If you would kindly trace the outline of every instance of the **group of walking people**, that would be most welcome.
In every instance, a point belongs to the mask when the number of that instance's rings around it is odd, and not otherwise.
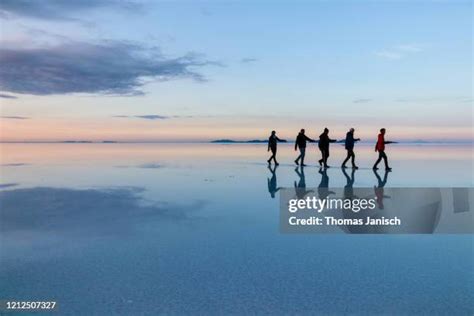
[[[294,161],[296,165],[306,166],[304,163],[307,142],[313,143],[318,142],[318,147],[321,152],[321,159],[318,161],[321,167],[330,168],[327,162],[330,154],[329,150],[330,144],[338,141],[329,137],[329,129],[325,128],[323,132],[319,137],[319,141],[312,139],[305,135],[305,129],[301,129],[296,138],[294,148],[296,152],[299,148],[299,155]],[[375,147],[375,151],[379,153],[379,156],[373,167],[374,171],[378,169],[378,165],[383,158],[386,170],[390,171],[391,169],[388,164],[388,159],[385,153],[385,145],[394,142],[390,141],[385,141],[384,137],[386,132],[385,128],[380,129],[380,130]],[[341,166],[342,168],[346,168],[346,163],[351,159],[352,168],[358,169],[355,163],[355,159],[354,146],[357,141],[360,141],[360,138],[355,138],[354,135],[355,130],[352,128],[346,133],[345,144],[345,148],[347,152],[347,155]],[[275,165],[279,165],[276,158],[277,148],[277,142],[285,142],[287,141],[277,137],[276,131],[272,131],[268,141],[268,151],[272,151],[272,156],[267,160],[270,165],[273,159]]]

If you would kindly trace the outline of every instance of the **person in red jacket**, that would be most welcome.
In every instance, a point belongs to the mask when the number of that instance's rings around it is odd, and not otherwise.
[[[374,170],[378,170],[377,166],[382,159],[384,160],[385,168],[387,171],[391,171],[391,169],[388,165],[388,159],[384,151],[385,149],[385,144],[389,144],[394,142],[390,141],[385,141],[384,136],[386,132],[385,128],[381,128],[383,129],[380,129],[380,134],[378,135],[378,139],[376,145],[375,144],[375,149],[376,153],[377,151],[379,152],[379,156],[373,167]]]

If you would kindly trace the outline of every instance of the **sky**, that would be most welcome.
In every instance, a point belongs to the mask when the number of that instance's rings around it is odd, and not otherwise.
[[[1,0],[0,8],[0,141],[114,140],[119,141],[204,141],[223,138],[242,139],[266,139],[273,128],[282,138],[293,139],[301,127],[315,138],[327,126],[334,138],[342,138],[351,126],[363,140],[374,140],[380,127],[385,127],[390,138],[398,140],[419,140],[473,141],[472,86],[472,1],[129,1],[95,0],[67,1]]]

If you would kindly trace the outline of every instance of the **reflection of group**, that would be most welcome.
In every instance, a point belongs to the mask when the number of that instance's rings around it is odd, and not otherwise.
[[[330,168],[327,162],[330,154],[329,149],[331,143],[337,142],[337,140],[329,138],[329,129],[325,128],[323,132],[319,137],[319,141],[312,139],[305,135],[305,129],[301,129],[296,138],[294,147],[295,151],[299,149],[299,155],[294,161],[296,165],[305,166],[304,162],[306,151],[306,146],[307,142],[318,142],[318,147],[321,152],[321,159],[318,161],[320,166],[326,168]],[[392,169],[388,166],[388,159],[385,153],[385,145],[394,142],[386,141],[384,137],[386,132],[385,128],[380,129],[380,130],[374,150],[380,154],[372,169],[377,170],[378,165],[382,159],[384,160],[385,168],[388,172]],[[347,155],[340,168],[346,168],[346,164],[350,158],[353,169],[358,169],[355,163],[355,159],[354,146],[355,142],[360,141],[360,138],[354,138],[354,128],[351,128],[347,133],[344,143]],[[276,159],[277,147],[277,142],[287,142],[276,136],[276,132],[272,131],[268,141],[268,151],[272,151],[272,156],[267,160],[270,165],[273,159],[275,166],[279,165]]]
[[[384,171],[383,180],[375,168],[373,171],[377,179],[377,183],[374,187],[374,191],[380,209],[383,209],[383,198],[387,198],[389,196],[384,195],[384,187],[387,183],[389,170]],[[298,176],[298,181],[294,181],[294,186],[297,197],[301,199],[305,197],[309,193],[313,192],[313,190],[306,190],[306,182],[304,170],[304,166],[295,167],[295,172]],[[318,196],[323,199],[335,193],[335,192],[329,190],[329,178],[326,168],[320,168],[319,171],[321,178],[318,188]],[[276,172],[277,166],[273,167],[269,165],[268,167],[271,173],[271,178],[267,178],[268,190],[272,198],[275,198],[275,194],[282,188],[277,185],[277,179]],[[341,169],[346,179],[346,184],[344,187],[344,193],[345,197],[350,198],[353,196],[353,187],[355,180],[355,173],[356,169],[352,169],[351,175],[348,174],[344,168]]]

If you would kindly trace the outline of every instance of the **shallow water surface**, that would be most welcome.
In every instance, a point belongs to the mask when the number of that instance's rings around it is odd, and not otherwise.
[[[0,185],[1,233],[0,298],[19,300],[57,300],[60,312],[66,314],[241,314],[246,313],[265,314],[435,314],[471,315],[474,310],[473,235],[320,235],[304,234],[288,235],[279,233],[278,187],[292,187],[304,180],[306,187],[317,187],[323,180],[331,187],[344,187],[348,179],[340,168],[330,168],[324,175],[316,165],[319,155],[314,145],[307,149],[306,168],[296,170],[293,161],[296,155],[290,143],[279,146],[280,166],[275,170],[267,168],[266,144],[2,144]],[[472,187],[472,147],[464,145],[392,145],[387,151],[393,171],[387,174],[382,169],[376,174],[370,169],[376,157],[372,146],[360,145],[356,148],[357,162],[361,168],[354,173],[354,188],[379,186],[381,180],[386,187]],[[331,149],[330,165],[338,166],[344,157],[343,147],[336,144]]]

